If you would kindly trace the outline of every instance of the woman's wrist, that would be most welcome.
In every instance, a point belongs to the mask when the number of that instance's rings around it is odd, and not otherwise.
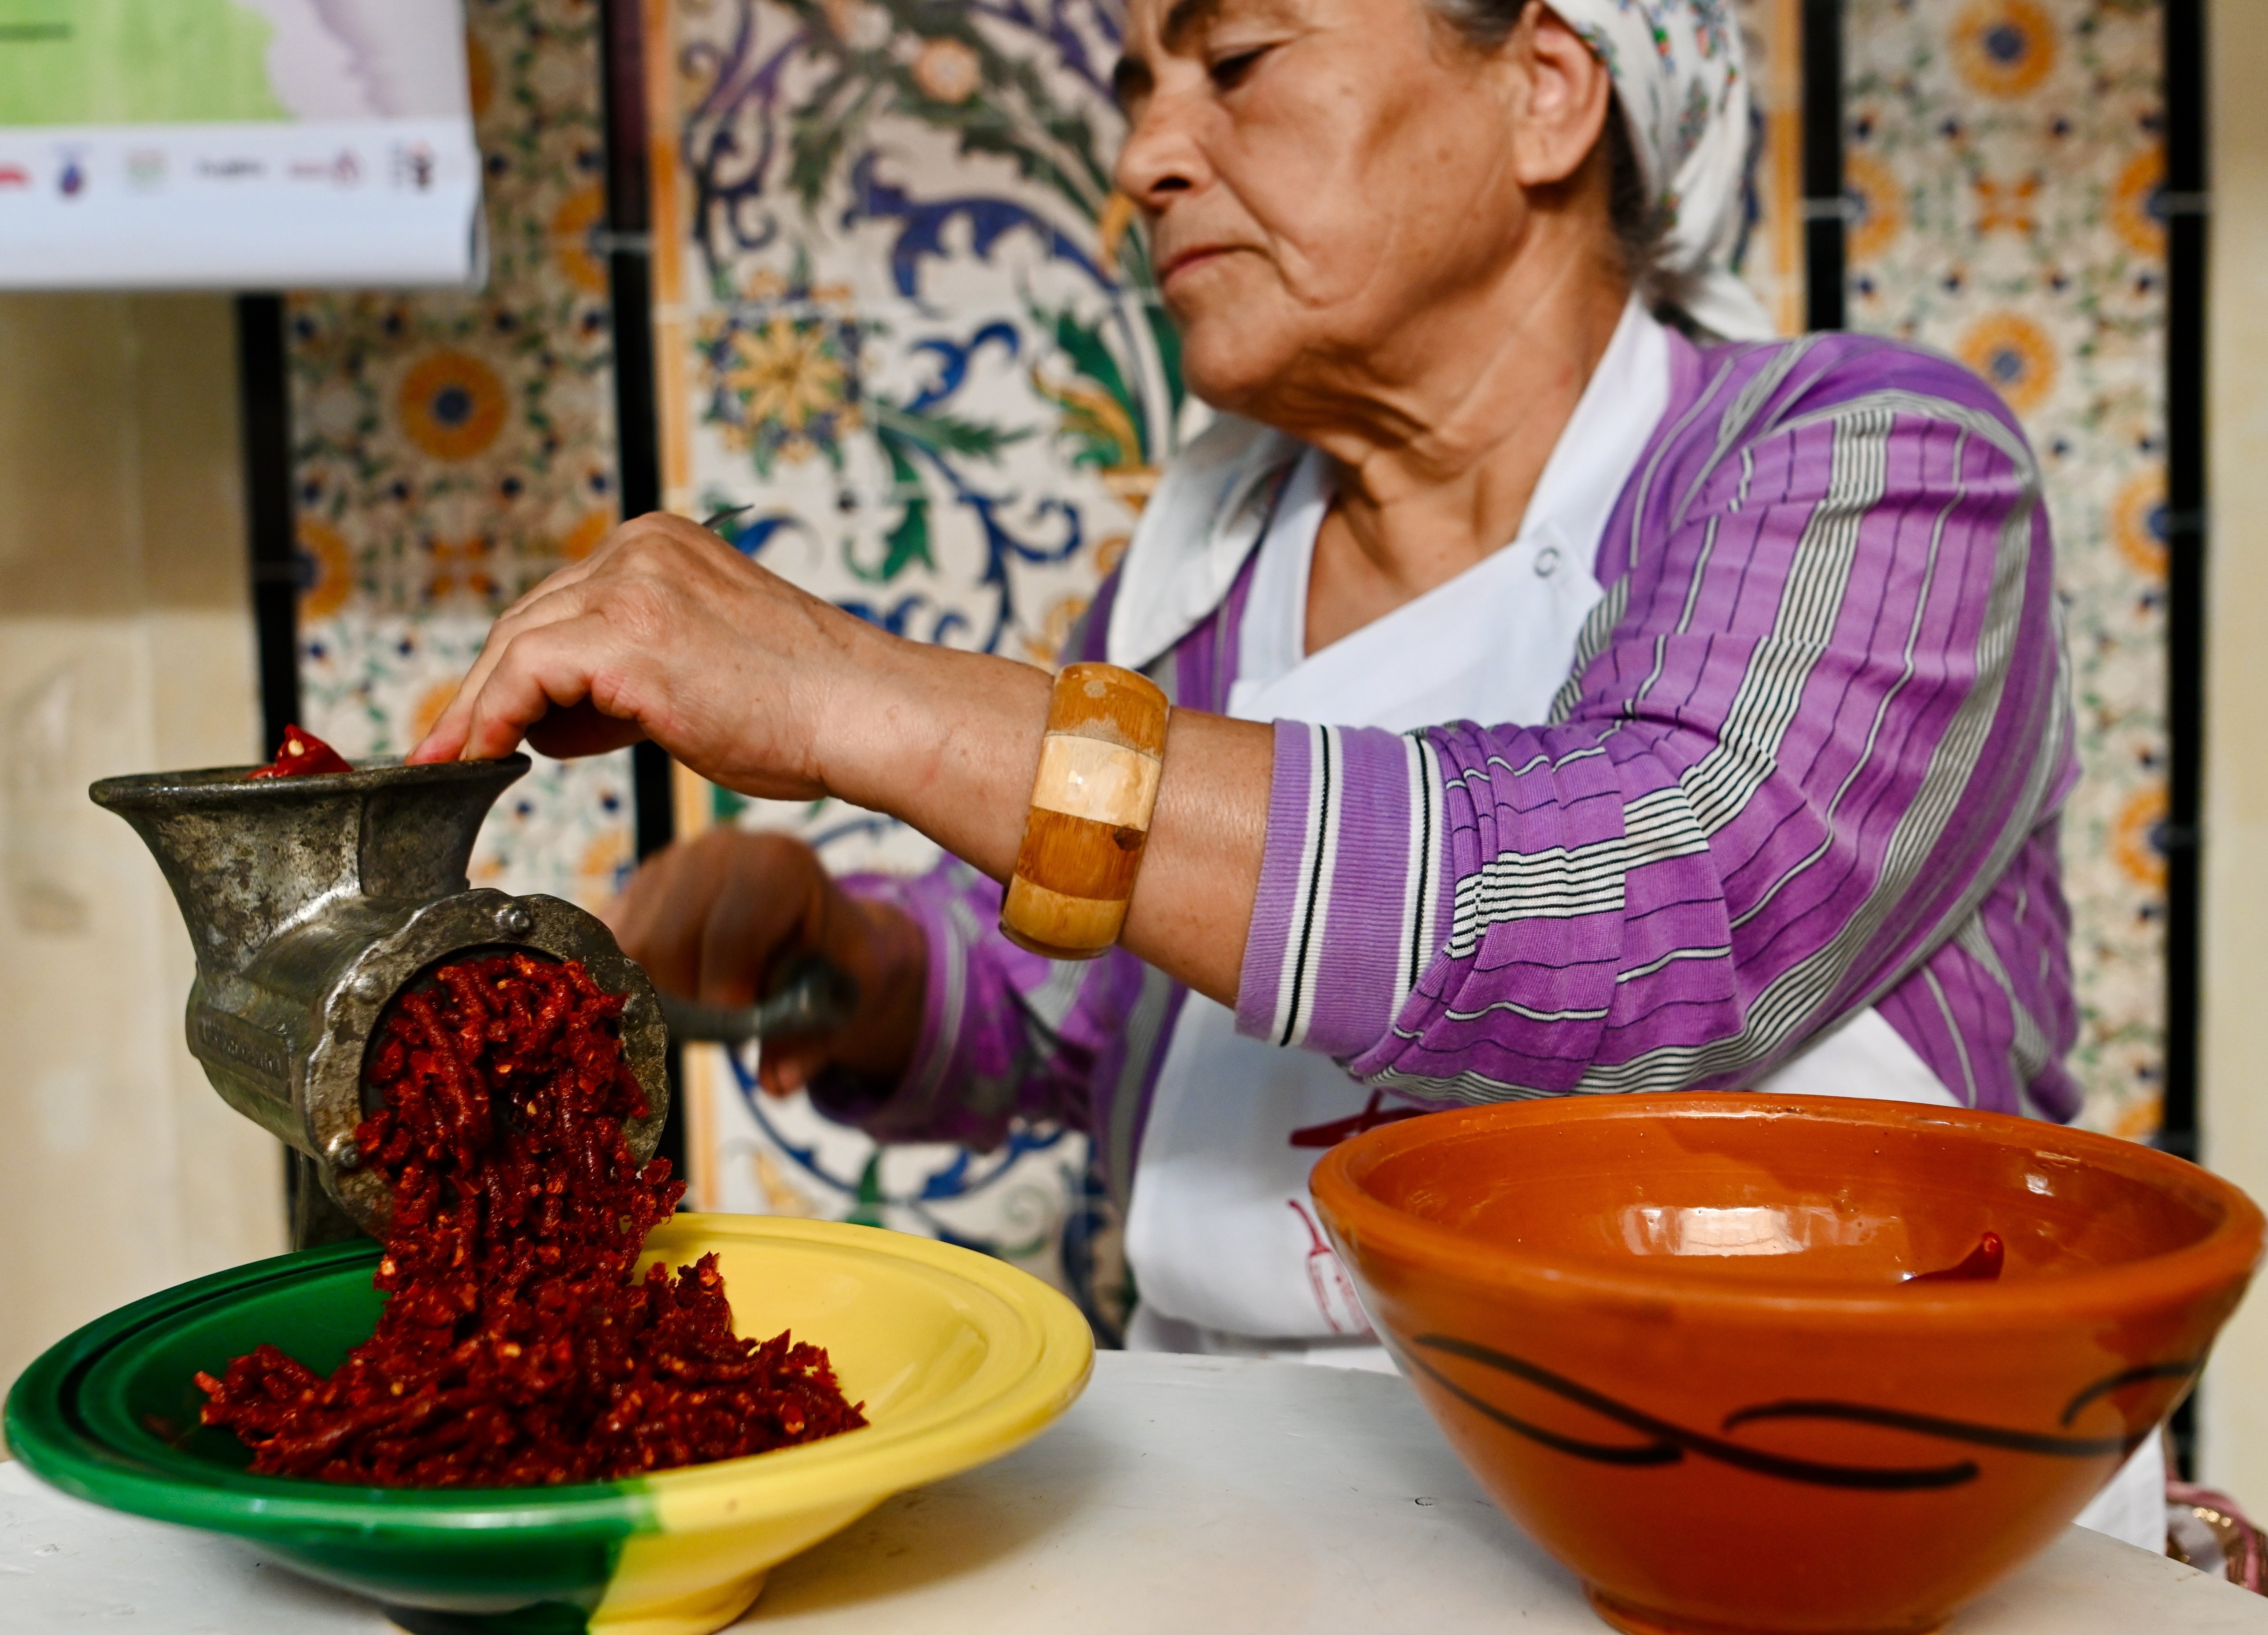
[[[1013,864],[1046,717],[1050,680],[1046,672],[1015,660],[914,643],[868,629],[859,644],[845,652],[843,681],[829,689],[814,744],[821,779],[831,795],[898,818],[995,879],[1005,879]]]

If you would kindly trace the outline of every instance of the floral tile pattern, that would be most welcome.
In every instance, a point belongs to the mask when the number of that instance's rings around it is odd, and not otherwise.
[[[473,102],[482,151],[490,279],[480,294],[295,294],[288,309],[298,533],[307,579],[300,607],[304,723],[350,755],[406,751],[447,702],[497,611],[556,567],[589,551],[617,518],[607,283],[591,239],[603,216],[599,14],[594,0],[467,0]],[[571,764],[543,763],[500,802],[475,854],[475,880],[595,903],[611,895],[634,858],[627,756]]]
[[[2167,718],[2163,405],[2166,249],[2162,203],[2161,8],[2154,0],[1852,0],[1846,15],[1847,183],[1856,212],[1849,241],[1852,327],[1911,338],[1958,356],[1996,384],[2041,452],[2065,593],[2083,777],[2066,810],[2064,839],[2082,1022],[2073,1067],[2087,1088],[2086,1123],[2139,1138],[2158,1125],[2162,1051]]]

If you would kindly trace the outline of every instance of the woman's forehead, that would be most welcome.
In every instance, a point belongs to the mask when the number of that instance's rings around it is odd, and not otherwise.
[[[1332,18],[1348,21],[1372,20],[1408,9],[1411,0],[1129,0],[1127,40],[1130,52],[1152,44],[1170,53],[1192,48],[1211,28],[1225,24],[1266,23],[1309,24]]]

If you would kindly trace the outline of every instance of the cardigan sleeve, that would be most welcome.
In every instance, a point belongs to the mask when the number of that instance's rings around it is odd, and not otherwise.
[[[1908,349],[1837,336],[1819,344],[1725,350],[1698,402],[1657,438],[1609,523],[1598,573],[1607,587],[1549,724],[1447,725],[1409,734],[1279,721],[1263,874],[1241,973],[1238,1024],[1246,1034],[1329,1053],[1370,1084],[1433,1100],[1731,1086],[1761,1078],[1830,1023],[1881,997],[1974,925],[1997,884],[2047,836],[2073,769],[2049,536],[2033,454],[1988,388],[1951,362]],[[2066,970],[2060,943],[2031,963]]]

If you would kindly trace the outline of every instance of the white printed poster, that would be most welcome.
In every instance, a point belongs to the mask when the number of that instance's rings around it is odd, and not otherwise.
[[[377,287],[467,285],[479,282],[480,158],[472,129],[461,0],[0,0],[0,289]]]

